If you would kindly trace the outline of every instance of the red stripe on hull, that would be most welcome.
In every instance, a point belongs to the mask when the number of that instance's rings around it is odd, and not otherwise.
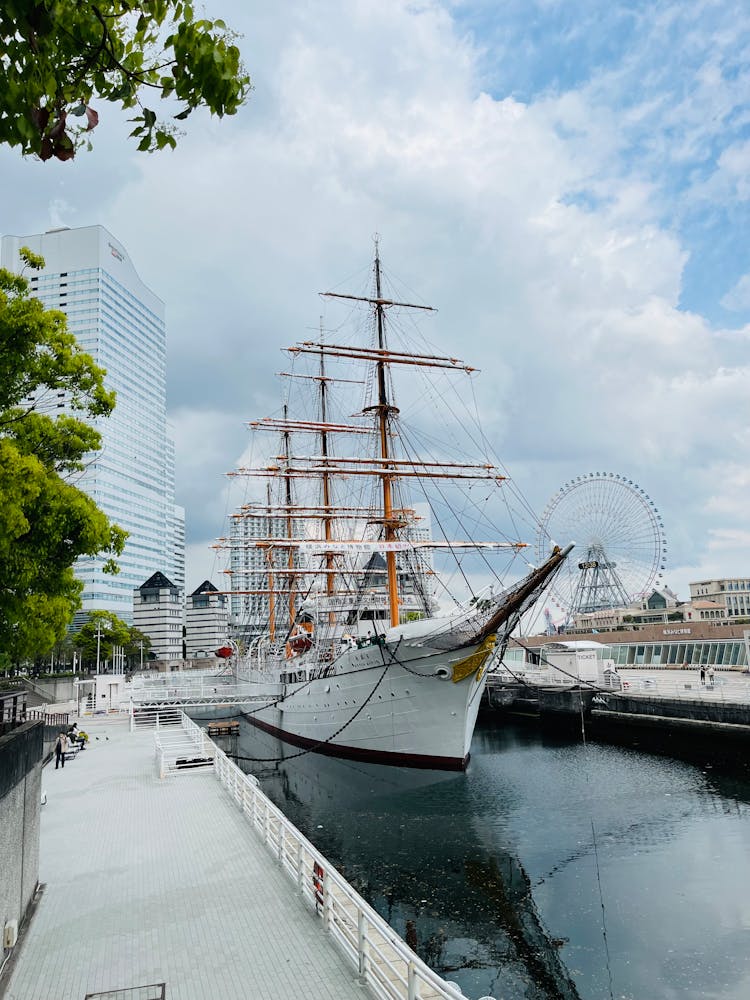
[[[244,718],[254,726],[290,744],[328,756],[379,764],[425,769],[463,771],[467,767],[470,754],[463,759],[453,757],[424,755],[401,752],[390,752],[329,743],[324,743],[284,731],[265,722],[252,715],[242,713]]]

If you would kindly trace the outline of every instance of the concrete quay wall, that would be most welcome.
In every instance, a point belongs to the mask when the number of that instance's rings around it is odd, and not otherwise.
[[[634,743],[641,748],[691,759],[697,754],[702,758],[713,757],[734,765],[745,759],[746,749],[750,743],[750,704],[688,701],[655,697],[619,696],[611,697],[608,693],[605,706],[597,696],[587,724],[588,731],[596,738],[608,742],[630,746]]]
[[[0,861],[0,933],[7,922],[15,920],[20,926],[26,916],[37,889],[39,874],[40,820],[42,767],[43,726],[40,721],[26,723],[0,738]],[[0,955],[7,956],[4,948]]]
[[[714,701],[641,695],[628,695],[607,692],[597,695],[594,700],[593,713],[603,717],[614,714],[626,717],[646,717],[663,722],[677,720],[689,723],[747,727],[750,736],[750,704],[718,700]]]

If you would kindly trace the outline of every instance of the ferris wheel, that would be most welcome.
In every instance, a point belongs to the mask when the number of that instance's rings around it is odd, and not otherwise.
[[[575,542],[576,546],[550,585],[552,600],[569,615],[626,606],[662,583],[667,548],[663,521],[654,503],[641,487],[626,477],[611,473],[596,472],[580,476],[564,484],[549,502],[542,516],[536,540],[537,561],[546,558],[552,545]]]

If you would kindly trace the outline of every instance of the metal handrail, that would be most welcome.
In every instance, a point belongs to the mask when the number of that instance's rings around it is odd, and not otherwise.
[[[602,681],[583,681],[584,686],[591,686],[603,695],[645,695],[682,700],[695,700],[743,704],[750,704],[750,683],[745,687],[732,685],[728,677],[715,674],[713,686],[708,678],[703,686],[697,677],[685,676],[684,680],[669,680],[658,676],[658,668],[654,668],[653,676],[633,677],[617,673],[623,687],[613,687]],[[493,674],[491,678],[497,678],[501,687],[504,683],[512,685],[519,682],[526,683],[531,687],[570,687],[574,681],[568,676],[520,670],[510,673],[502,670]]]
[[[245,773],[219,749],[195,723],[183,714],[182,725],[187,732],[201,734],[203,739],[213,745],[215,774],[237,803],[257,834],[259,834],[311,909],[319,915],[335,943],[356,969],[362,982],[368,984],[376,996],[385,1000],[432,1000],[466,1000],[458,989],[447,983],[422,961],[375,910],[357,893],[330,863],[296,828],[261,790],[257,779]]]
[[[155,723],[154,741],[159,777],[164,778],[168,773],[178,770],[177,761],[189,755],[206,760],[212,758],[217,749],[215,744],[193,723],[189,728],[183,724],[178,729],[173,725],[166,728],[160,724],[158,713]],[[181,721],[186,717],[183,712]]]

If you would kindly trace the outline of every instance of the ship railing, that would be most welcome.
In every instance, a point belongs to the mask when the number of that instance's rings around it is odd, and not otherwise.
[[[384,1000],[432,1000],[440,998],[463,1000],[458,987],[445,981],[426,965],[397,934],[348,883],[330,863],[293,825],[260,789],[257,779],[244,773],[220,748],[214,747],[214,772],[234,800],[253,830],[259,836],[311,911],[320,918],[333,941],[375,996]],[[185,716],[182,722],[187,731],[192,731],[195,724]]]
[[[227,681],[231,682],[231,673],[220,671],[215,667],[206,670],[194,669],[169,673],[159,672],[151,672],[135,673],[129,684],[133,690],[144,688],[154,688],[174,686],[177,679],[181,686],[188,686],[208,680],[221,683]]]
[[[162,674],[154,678],[134,678],[127,687],[128,691],[134,694],[141,692],[153,692],[175,688],[193,688],[231,686],[238,683],[232,672],[218,673],[214,671],[192,671],[188,672],[179,672],[166,675]]]
[[[152,688],[144,688],[134,689],[130,694],[134,702],[145,702],[152,703],[192,699],[235,698],[247,695],[251,696],[255,693],[252,684],[246,683],[219,684],[207,682],[202,684]]]

